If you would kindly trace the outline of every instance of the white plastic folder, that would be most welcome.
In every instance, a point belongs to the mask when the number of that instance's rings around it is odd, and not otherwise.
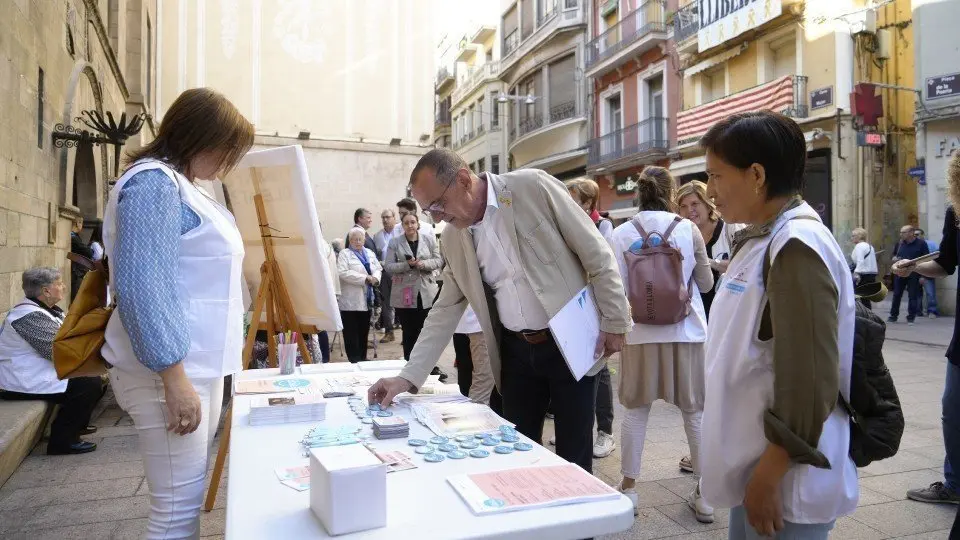
[[[549,328],[574,378],[578,381],[593,367],[597,360],[594,355],[600,330],[600,316],[589,284],[573,297],[549,322]]]

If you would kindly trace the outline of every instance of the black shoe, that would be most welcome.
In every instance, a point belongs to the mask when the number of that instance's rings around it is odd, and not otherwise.
[[[448,375],[443,372],[437,367],[435,366],[431,372],[430,374],[433,375],[439,375],[439,380],[441,383],[446,381],[448,379]]]
[[[48,447],[47,452],[48,455],[59,455],[82,454],[92,452],[97,449],[97,444],[90,442],[81,440],[66,447]]]
[[[95,426],[87,426],[87,427],[81,430],[79,434],[82,435],[90,435],[96,433],[99,429]]]
[[[888,323],[897,323],[897,318],[895,317],[889,317],[887,320]]]

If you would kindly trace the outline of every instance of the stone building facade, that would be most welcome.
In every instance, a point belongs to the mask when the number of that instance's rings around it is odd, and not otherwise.
[[[53,133],[62,126],[90,130],[75,119],[84,111],[110,112],[119,120],[120,115],[146,115],[146,123],[138,134],[128,140],[121,153],[150,139],[154,131],[151,102],[155,80],[155,52],[152,21],[155,21],[156,0],[0,0],[0,191],[0,318],[22,297],[21,273],[35,266],[55,266],[63,269],[65,282],[70,283],[69,264],[66,257],[70,244],[70,231],[73,220],[82,216],[87,224],[86,234],[102,217],[110,181],[115,180],[115,146],[82,144],[72,147],[54,143]]]

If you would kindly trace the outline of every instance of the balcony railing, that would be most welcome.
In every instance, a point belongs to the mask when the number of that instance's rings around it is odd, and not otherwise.
[[[543,7],[542,12],[538,13],[536,19],[536,23],[537,29],[549,21],[559,13],[559,0],[555,0],[552,2],[547,2]]]
[[[499,74],[500,66],[499,61],[492,61],[479,66],[469,68],[467,74],[458,84],[457,88],[453,93],[453,103],[457,103],[470,94],[484,81],[490,79],[495,79]]]
[[[807,86],[808,76],[796,75],[792,77],[793,79],[793,104],[784,111],[785,115],[795,118],[807,118],[809,113],[809,107],[806,101],[807,93]]]
[[[543,117],[539,110],[534,115],[522,120],[521,120],[519,128],[519,136],[522,137],[528,133],[543,127]]]
[[[451,72],[450,74],[449,70],[445,67],[438,69],[436,80],[435,87],[439,87],[442,84],[448,79],[452,77]]]
[[[443,126],[451,124],[451,114],[449,110],[444,111],[439,111],[435,116],[435,127]]]
[[[680,43],[697,34],[700,25],[699,20],[699,2],[695,1],[679,9],[675,15],[673,20],[674,34],[674,39],[676,43]]]
[[[519,47],[521,40],[519,29],[516,29],[504,38],[503,47],[503,56],[505,57],[509,55],[513,52]]]
[[[572,100],[570,101],[558,104],[550,108],[550,124],[575,117],[576,113],[576,102]]]
[[[586,51],[585,67],[588,69],[597,63],[618,53],[651,32],[666,32],[664,9],[662,0],[647,0],[639,8],[623,17],[618,23],[587,44]]]
[[[652,117],[638,123],[591,140],[588,143],[588,166],[598,165],[615,161],[637,154],[645,153],[655,150],[666,150],[669,146],[668,118]]]

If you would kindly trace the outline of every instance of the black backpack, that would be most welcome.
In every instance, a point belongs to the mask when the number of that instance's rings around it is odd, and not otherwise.
[[[855,325],[849,403],[840,392],[837,404],[850,416],[850,445],[849,454],[857,467],[864,467],[873,462],[894,456],[898,451],[905,424],[900,402],[892,376],[883,359],[882,348],[885,337],[885,322],[857,298],[855,302]],[[765,286],[770,266],[770,251],[768,247],[764,260],[763,277]],[[858,287],[856,296],[873,294],[863,292]],[[792,219],[817,219],[807,216],[798,216]],[[878,287],[878,283],[864,285],[871,288]]]

